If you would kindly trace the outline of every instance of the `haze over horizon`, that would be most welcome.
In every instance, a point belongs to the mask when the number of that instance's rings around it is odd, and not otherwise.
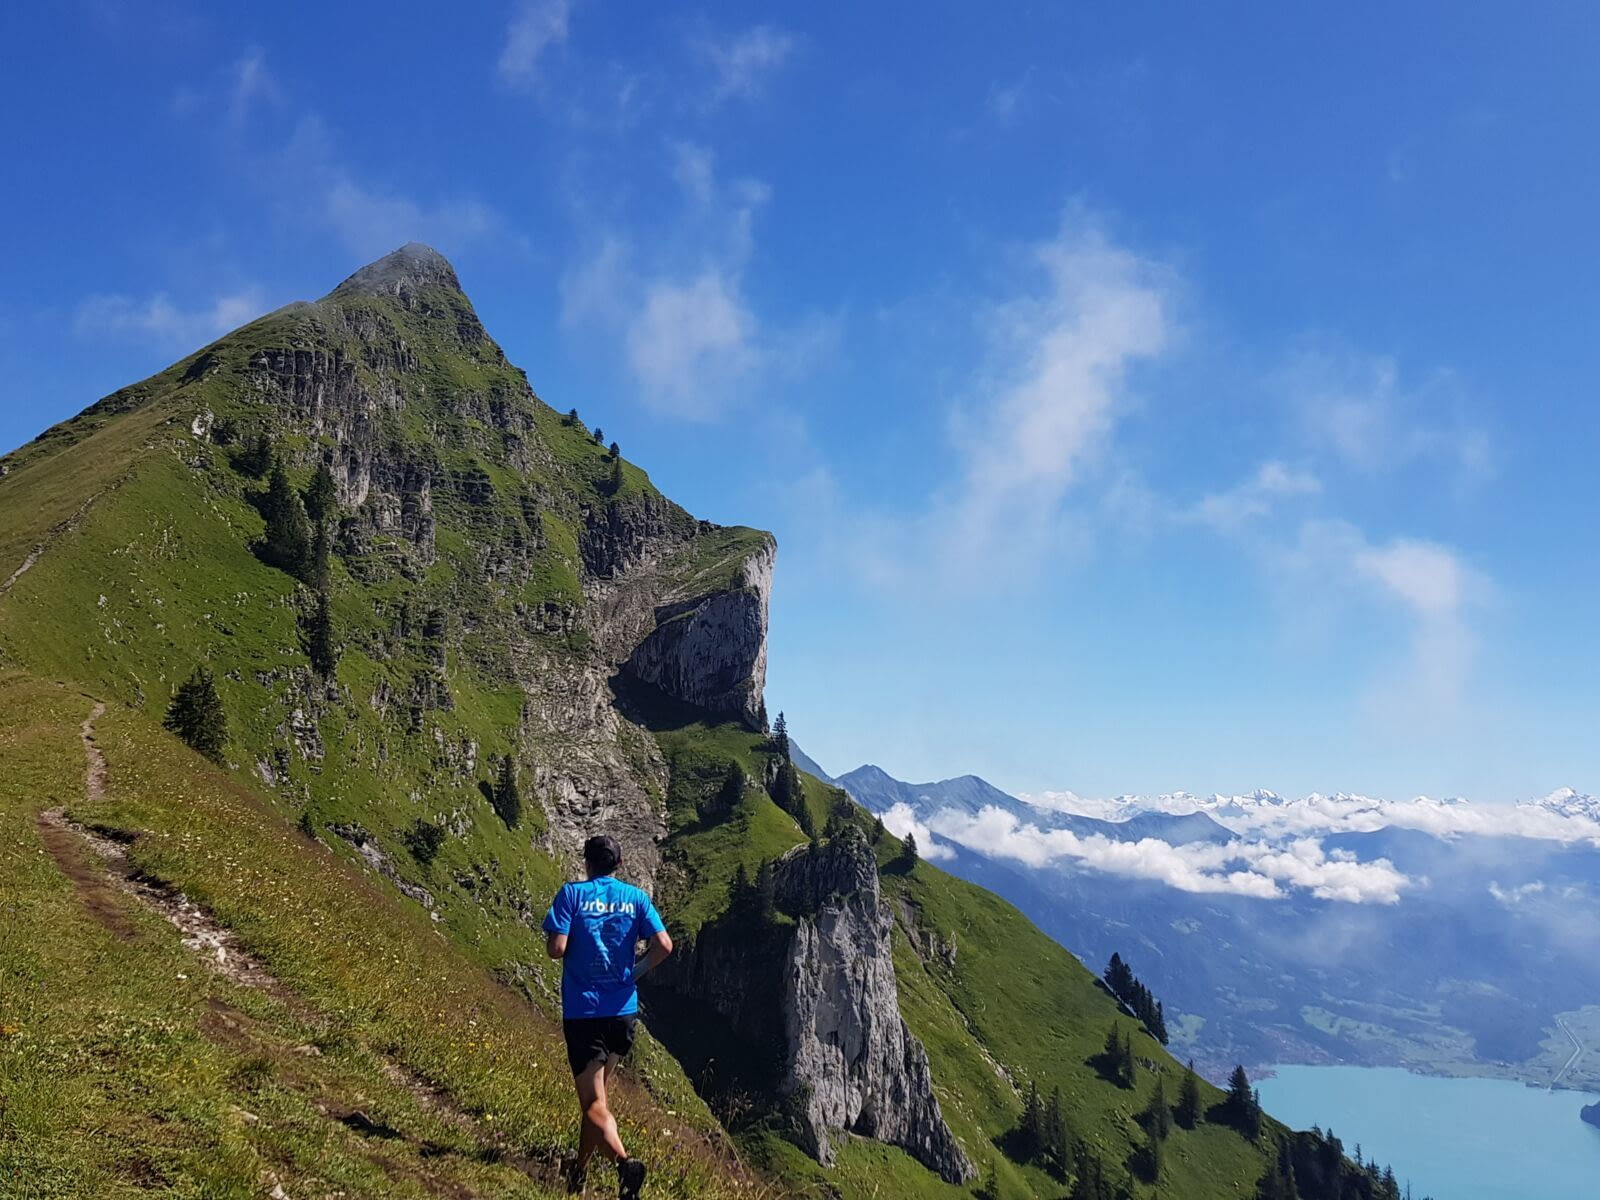
[[[913,780],[977,773],[1010,792],[1150,793],[1344,790],[1398,800],[1421,794],[1503,802],[1600,787],[1589,683],[1600,661],[1592,472],[1600,440],[1589,397],[1600,369],[1589,261],[1600,163],[1578,151],[1598,114],[1593,9],[1553,5],[1537,28],[1512,13],[1456,10],[1447,39],[1430,11],[1281,12],[1189,13],[1042,11],[1001,20],[951,5],[918,25],[889,12],[799,12],[775,4],[683,14],[544,0],[497,4],[445,22],[418,5],[408,26],[370,3],[222,19],[190,0],[125,0],[0,15],[10,45],[41,45],[0,82],[3,129],[32,177],[0,199],[11,242],[0,304],[0,453],[272,307],[321,294],[363,263],[414,238],[449,255],[488,327],[552,406],[578,410],[700,517],[773,529],[780,542],[768,703],[830,769],[871,761]]]

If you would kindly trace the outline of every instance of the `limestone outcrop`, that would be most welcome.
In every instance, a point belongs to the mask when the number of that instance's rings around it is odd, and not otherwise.
[[[781,1048],[773,1067],[777,1091],[786,1101],[796,1140],[818,1161],[831,1165],[841,1130],[899,1146],[950,1183],[971,1179],[975,1170],[942,1116],[924,1047],[908,1029],[900,1012],[892,955],[892,916],[883,898],[872,851],[859,831],[852,828],[816,848],[801,846],[776,861],[773,872],[775,905],[795,922],[752,928],[749,917],[736,915],[702,931],[693,948],[662,974],[661,984],[714,1009],[751,1046]]]

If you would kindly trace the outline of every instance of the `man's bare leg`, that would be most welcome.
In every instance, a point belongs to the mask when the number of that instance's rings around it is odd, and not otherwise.
[[[619,1135],[615,1120],[609,1109],[606,1088],[606,1070],[608,1063],[597,1062],[592,1064],[576,1077],[576,1083],[582,1119],[577,1165],[577,1170],[580,1175],[586,1170],[590,1159],[597,1151],[616,1162],[628,1157]]]

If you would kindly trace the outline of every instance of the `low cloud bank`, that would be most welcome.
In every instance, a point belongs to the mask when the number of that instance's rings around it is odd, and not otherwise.
[[[1315,838],[1300,837],[1283,844],[1238,839],[1223,845],[1204,843],[1176,846],[1154,838],[1123,842],[1100,835],[1081,836],[1070,830],[1041,828],[997,807],[986,807],[975,815],[952,809],[941,810],[920,824],[909,806],[900,803],[883,816],[886,827],[895,828],[890,818],[913,829],[922,847],[925,834],[936,835],[990,857],[1007,858],[1038,868],[1069,860],[1106,873],[1159,882],[1184,891],[1280,899],[1299,889],[1325,900],[1356,904],[1395,904],[1412,881],[1384,858],[1364,863],[1345,853],[1328,854]]]
[[[1154,797],[1119,797],[1107,800],[1083,798],[1069,791],[1049,791],[1020,797],[1025,802],[1046,812],[1065,812],[1119,822],[1144,811],[1174,814],[1204,813],[1239,835],[1270,840],[1370,832],[1392,826],[1419,831],[1443,839],[1464,835],[1529,838],[1567,843],[1590,841],[1600,845],[1600,822],[1586,810],[1588,799],[1564,789],[1541,801],[1515,805],[1473,804],[1463,800],[1435,800],[1424,796],[1408,801],[1387,801],[1351,794],[1313,795],[1297,800],[1287,800],[1267,791],[1248,795],[1199,797],[1184,792]]]
[[[914,836],[920,857],[935,860],[946,860],[954,857],[954,851],[947,845],[937,842],[931,828],[920,821],[911,806],[904,802],[898,802],[880,815],[885,828],[897,837],[905,837],[908,833]]]

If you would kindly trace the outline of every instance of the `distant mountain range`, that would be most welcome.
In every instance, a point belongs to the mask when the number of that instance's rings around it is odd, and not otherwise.
[[[1092,801],[1064,792],[1017,798],[972,775],[929,783],[907,783],[867,764],[837,778],[840,785],[899,832],[914,828],[941,865],[1004,896],[1086,962],[1102,964],[1118,950],[1166,1003],[1174,1048],[1215,1073],[1236,1059],[1257,1065],[1296,1061],[1405,1065],[1415,1069],[1552,1082],[1580,1043],[1600,1048],[1600,802],[1568,788],[1520,805],[1475,805],[1461,800],[1390,802],[1345,793],[1288,799],[1266,790],[1239,796],[1168,795]],[[1600,1055],[1589,1050],[1562,1075],[1563,1087],[1600,1086]]]

